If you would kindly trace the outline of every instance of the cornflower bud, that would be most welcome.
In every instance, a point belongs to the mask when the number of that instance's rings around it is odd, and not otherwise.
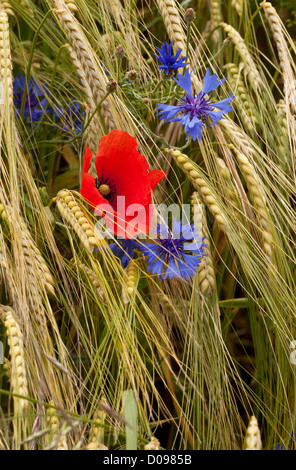
[[[113,80],[107,83],[106,89],[108,93],[113,93],[115,92],[117,87],[117,82]]]
[[[196,14],[193,8],[188,8],[185,12],[184,17],[184,21],[187,23],[192,23],[195,19],[196,18]]]
[[[115,50],[115,57],[119,60],[121,60],[125,55],[125,51],[122,45],[118,45]]]
[[[128,71],[126,77],[127,75],[127,79],[131,81],[135,81],[137,79],[138,75],[136,71],[134,70],[130,70],[132,71]]]

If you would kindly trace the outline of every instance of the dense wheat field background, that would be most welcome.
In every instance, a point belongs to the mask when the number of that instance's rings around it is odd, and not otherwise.
[[[296,91],[296,6],[294,0],[275,0],[261,3],[255,0],[0,0],[0,124],[1,146],[0,175],[0,333],[4,355],[0,371],[0,449],[99,449],[150,449],[187,450],[294,449],[296,400],[296,269],[295,265]],[[83,159],[86,144],[95,156],[102,138],[116,128],[134,136],[151,169],[166,172],[152,194],[154,204],[189,204],[196,208],[195,223],[205,246],[194,274],[187,278],[158,276],[147,268],[147,259],[139,249],[125,268],[108,247],[119,240],[99,237],[94,224],[100,219],[80,193]],[[211,95],[218,101],[233,95],[232,108],[216,126],[206,122],[201,140],[187,139],[181,122],[164,122],[155,110],[159,104],[176,105],[184,93],[175,83],[176,69],[167,75],[160,68],[157,48],[167,42],[185,59],[196,94],[201,91],[206,69],[227,80]],[[183,13],[191,7],[197,15],[191,24]],[[134,175],[129,165],[121,171]],[[93,156],[89,172],[95,172]]]

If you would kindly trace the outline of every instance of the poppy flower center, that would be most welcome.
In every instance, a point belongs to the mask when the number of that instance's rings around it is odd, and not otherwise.
[[[104,184],[100,185],[98,189],[100,193],[104,196],[107,196],[110,192],[110,187],[108,185]]]
[[[111,204],[115,198],[117,194],[117,191],[116,186],[109,178],[102,175],[101,177],[96,178],[95,182],[95,186],[103,197],[108,200],[109,203]]]

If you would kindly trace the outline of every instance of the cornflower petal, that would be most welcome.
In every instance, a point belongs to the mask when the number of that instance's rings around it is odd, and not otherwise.
[[[177,79],[173,77],[174,81],[188,94],[191,95],[192,91],[191,92],[192,87],[191,82],[191,74],[193,71],[193,69],[190,73],[188,69],[186,69],[184,75],[180,74],[177,75]]]
[[[161,48],[156,47],[156,48],[160,54],[161,55],[154,54],[162,64],[157,67],[160,69],[164,69],[167,76],[172,70],[176,70],[187,65],[185,61],[186,57],[179,59],[179,57],[182,51],[183,50],[179,49],[178,50],[174,57],[172,54],[172,43],[173,45],[172,41],[170,44],[166,43],[162,44]]]
[[[184,75],[179,74],[174,80],[185,92],[178,105],[174,106],[159,104],[157,110],[159,111],[158,115],[167,122],[178,122],[185,127],[186,139],[192,136],[192,139],[201,141],[203,128],[208,117],[212,118],[212,125],[216,124],[222,119],[224,114],[233,110],[229,103],[235,98],[231,92],[230,96],[216,103],[206,96],[209,92],[214,90],[227,79],[218,80],[217,74],[210,75],[209,69],[206,70],[202,91],[196,95],[192,94],[191,77],[191,72],[187,68]]]
[[[173,231],[170,230],[165,223],[158,225],[157,230],[158,234],[167,238],[159,237],[156,244],[144,244],[143,253],[148,259],[148,264],[147,271],[152,271],[152,274],[156,274],[158,278],[163,277],[163,279],[176,277],[187,279],[196,272],[196,268],[200,263],[200,258],[204,255],[203,250],[203,239],[198,236],[197,231],[193,229],[193,225],[188,224],[184,225],[180,222],[173,220]],[[191,243],[186,242],[185,237],[188,238],[191,233]]]
[[[46,90],[47,88],[45,84],[42,88],[38,86],[34,79],[31,77],[28,82],[26,93],[25,104],[23,111],[23,115],[25,119],[30,118],[31,122],[38,122],[43,115],[51,111],[47,106]],[[19,77],[15,77],[13,85],[13,97],[15,108],[16,114],[20,115],[22,106],[25,84],[26,78],[22,75],[17,76]],[[43,99],[39,98],[43,97]]]
[[[167,123],[167,121],[171,121],[177,113],[181,111],[181,110],[180,106],[179,106],[160,104],[156,110],[160,112],[156,115],[162,115],[161,119],[165,119]]]
[[[208,68],[207,67],[206,73],[204,77],[203,87],[202,88],[202,92],[203,94],[207,94],[220,86],[226,79],[227,78],[221,79],[223,80],[218,80],[217,74],[210,75],[210,72]]]

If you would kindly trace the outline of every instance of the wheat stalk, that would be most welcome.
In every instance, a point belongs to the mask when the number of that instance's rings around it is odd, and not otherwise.
[[[230,141],[235,145],[235,147],[239,149],[252,155],[255,155],[254,147],[252,146],[251,142],[253,142],[248,135],[244,131],[244,130],[235,123],[230,118],[225,118],[219,122],[221,128],[223,128]]]
[[[11,360],[11,384],[13,393],[26,397],[29,396],[27,380],[26,367],[24,356],[23,336],[19,326],[15,319],[15,311],[9,306],[0,305],[0,316],[5,326],[7,332],[8,342],[10,348],[9,352]],[[15,413],[18,414],[24,412],[28,405],[28,401],[20,398],[14,397]]]

